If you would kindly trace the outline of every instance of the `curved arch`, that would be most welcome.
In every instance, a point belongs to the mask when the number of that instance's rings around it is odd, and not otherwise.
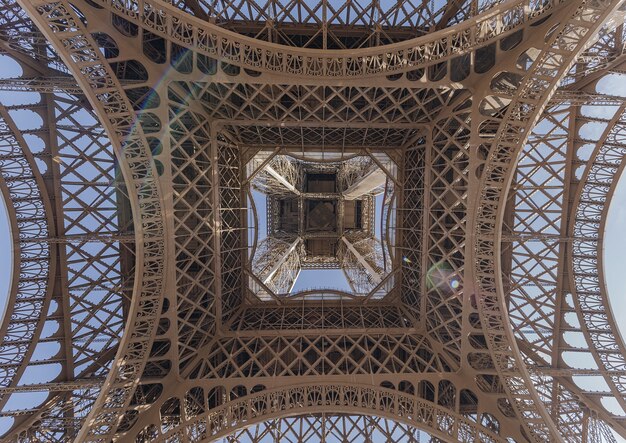
[[[17,385],[34,350],[41,332],[51,298],[56,266],[56,245],[46,243],[46,239],[54,229],[54,221],[51,215],[51,204],[41,175],[18,128],[4,107],[0,103],[0,130],[4,142],[0,150],[0,186],[4,195],[12,226],[13,245],[15,249],[13,266],[15,271],[6,306],[6,311],[19,304],[20,309],[14,309],[11,316],[3,315],[0,326],[3,370],[0,374],[0,387],[12,387]],[[0,399],[0,407],[4,406],[11,395],[3,395]]]
[[[348,299],[349,300],[358,300],[360,297],[350,293],[341,290],[329,288],[330,289],[306,289],[296,292],[283,295],[287,299],[309,299],[332,300]]]
[[[394,235],[391,233],[397,229],[396,222],[396,207],[398,204],[398,195],[396,192],[396,186],[394,182],[387,177],[384,194],[382,199],[381,218],[380,224],[381,230],[380,238],[385,243],[389,257],[388,261],[393,264],[396,259],[395,244]],[[385,263],[387,260],[385,257]]]
[[[19,2],[54,47],[72,72],[102,121],[115,149],[115,153],[128,188],[128,197],[132,212],[136,242],[135,280],[126,328],[110,371],[95,403],[85,420],[77,438],[81,441],[99,441],[106,436],[114,435],[137,387],[155,336],[165,287],[163,275],[167,248],[160,185],[148,142],[133,112],[133,108],[91,34],[86,29],[75,8],[65,1],[35,5],[27,0]]]
[[[262,41],[233,32],[190,15],[171,4],[160,0],[140,0],[125,6],[114,0],[96,0],[96,2],[135,26],[147,28],[151,33],[186,47],[194,47],[198,52],[236,66],[269,73],[295,74],[312,78],[327,76],[335,79],[400,73],[441,62],[495,41],[499,38],[514,32],[522,25],[539,21],[561,4],[564,0],[549,0],[539,7],[536,2],[528,0],[512,0],[501,3],[481,14],[464,21],[452,28],[444,29],[413,39],[388,45],[352,50],[333,50],[330,56],[325,50],[296,48]]]
[[[563,441],[539,394],[525,365],[508,318],[501,271],[501,239],[506,205],[505,200],[512,181],[518,154],[530,132],[560,80],[567,72],[579,53],[583,50],[620,2],[606,2],[593,5],[576,3],[568,15],[555,30],[546,36],[546,45],[533,63],[533,69],[510,96],[511,101],[501,120],[484,117],[484,122],[497,123],[498,131],[492,140],[484,140],[491,146],[480,181],[481,188],[476,199],[477,212],[473,229],[477,234],[474,241],[475,259],[474,274],[481,294],[477,298],[482,321],[490,351],[496,355],[493,361],[513,406],[523,422],[526,430],[534,441]],[[563,38],[563,34],[567,34],[567,44]]]
[[[241,28],[237,23],[249,21],[256,23],[274,21],[278,32],[288,34],[279,40],[288,46],[303,47],[318,47],[315,38],[305,42],[290,39],[289,25],[296,25],[304,28],[327,27],[325,48],[334,50],[386,45],[420,36],[430,30],[435,31],[448,25],[461,23],[496,6],[501,2],[492,0],[471,6],[469,1],[463,0],[452,9],[444,2],[427,5],[421,2],[406,5],[401,2],[366,2],[361,5],[348,2],[344,7],[343,2],[315,3],[304,1],[277,1],[272,8],[265,8],[264,3],[252,0],[238,3],[238,7],[227,7],[223,2],[204,3],[204,10],[183,3],[173,2],[178,8],[204,20],[215,22],[220,26],[245,35],[250,33],[246,28]],[[343,41],[333,28],[348,27],[353,28],[355,42]],[[386,30],[372,34],[378,38],[368,38],[361,34],[368,32],[370,26],[378,26]],[[275,41],[275,39],[256,35],[260,40]],[[307,14],[298,14],[298,10],[307,11]]]
[[[211,442],[231,434],[239,429],[272,419],[315,413],[351,413],[359,415],[376,415],[419,428],[444,441],[451,442],[505,442],[506,440],[485,427],[461,415],[419,397],[384,388],[362,385],[328,384],[306,385],[294,385],[272,390],[262,391],[240,398],[204,412],[162,435],[158,440],[167,441],[168,438],[183,432],[190,437],[196,435],[203,436],[193,442]]]
[[[541,119],[534,129],[520,156],[514,179],[515,186],[510,188],[509,200],[515,199],[515,211],[511,217],[510,230],[502,235],[511,256],[510,284],[506,287],[509,319],[522,352],[531,371],[544,374],[540,381],[539,389],[546,398],[559,393],[563,400],[557,405],[561,418],[567,413],[568,419],[558,418],[556,423],[559,430],[566,438],[575,438],[583,433],[585,412],[583,404],[616,429],[622,428],[610,415],[602,409],[594,398],[586,395],[592,389],[587,381],[585,389],[575,380],[581,376],[571,378],[549,373],[544,369],[556,364],[559,355],[569,354],[568,350],[559,354],[559,339],[577,347],[584,343],[578,320],[574,323],[561,319],[576,312],[565,314],[554,308],[560,304],[573,310],[573,301],[565,295],[573,285],[566,283],[572,272],[565,271],[572,263],[566,258],[573,239],[567,220],[573,220],[568,196],[575,199],[576,191],[572,182],[577,148],[570,140],[573,124],[578,112],[578,107],[551,104],[543,113]],[[572,365],[567,371],[578,371],[582,366]],[[566,327],[559,325],[559,321],[567,321]]]
[[[570,275],[573,298],[583,333],[596,363],[603,373],[604,378],[622,409],[626,412],[626,381],[621,374],[626,370],[625,345],[622,337],[616,325],[606,287],[603,269],[603,235],[611,200],[620,177],[626,167],[626,147],[623,143],[626,132],[626,105],[622,105],[600,138],[592,155],[593,160],[589,162],[581,178],[580,191],[572,206],[570,234],[574,239],[571,250]]]
[[[251,210],[253,219],[253,231],[252,235],[253,241],[252,245],[248,249],[248,253],[247,260],[251,260],[255,255],[258,243],[259,233],[259,219],[255,201],[250,187],[246,188],[246,198]]]
[[[294,150],[285,149],[281,152],[285,155],[304,162],[308,162],[310,161],[318,163],[328,163],[341,162],[353,159],[361,156],[366,155],[366,153],[358,152],[346,154],[347,153],[340,153],[340,158],[317,158],[320,156],[316,156],[313,158],[309,157],[305,154],[297,152]],[[330,155],[326,154],[328,156],[332,155],[332,152]]]
[[[240,430],[223,439],[230,442],[240,442],[257,443],[266,442],[268,435],[273,442],[284,441],[307,443],[319,443],[320,435],[326,436],[326,441],[336,443],[343,442],[347,439],[355,443],[366,442],[387,443],[428,441],[430,436],[427,432],[413,426],[409,426],[396,420],[391,420],[374,415],[345,415],[318,414],[314,415],[305,415],[269,420]]]
[[[6,215],[12,247],[11,261],[11,271],[16,270],[19,263],[19,234],[17,219],[17,211],[12,202],[10,190],[8,185],[1,171],[2,167],[0,165],[0,204],[4,205],[6,211]],[[8,291],[6,295],[5,307],[0,312],[0,331],[6,329],[2,326],[9,311],[9,307],[15,299],[15,295],[19,280],[19,274],[16,272],[12,272],[12,276],[8,285]]]

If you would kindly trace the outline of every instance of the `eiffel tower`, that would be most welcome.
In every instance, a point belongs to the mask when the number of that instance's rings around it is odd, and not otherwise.
[[[603,242],[609,207],[626,160],[626,100],[615,85],[626,84],[625,0],[2,0],[0,7],[0,187],[8,225],[1,272],[8,291],[0,324],[0,431],[5,442],[278,442],[283,443],[473,442],[615,442],[626,437],[626,350],[605,284]],[[305,275],[315,276],[315,284],[301,285]]]

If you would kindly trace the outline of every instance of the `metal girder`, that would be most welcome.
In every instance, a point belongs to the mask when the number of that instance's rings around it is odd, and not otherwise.
[[[296,190],[295,186],[286,179],[279,173],[273,168],[271,166],[267,165],[264,169],[266,171],[273,177],[282,185],[289,191],[297,195],[299,194],[299,190]]]
[[[376,168],[358,179],[358,181],[352,183],[348,189],[343,192],[344,197],[349,200],[353,200],[370,193],[376,189],[384,185],[384,184],[387,179],[387,175],[381,168]]]
[[[39,242],[65,244],[68,243],[81,243],[98,242],[109,243],[113,242],[126,243],[135,243],[135,236],[131,234],[114,234],[98,234],[76,235],[60,237],[53,237],[38,239],[28,239],[23,242],[28,243]]]
[[[358,262],[366,271],[368,275],[372,277],[372,278],[376,284],[380,283],[382,280],[381,274],[375,269],[372,266],[363,256],[363,254],[355,247],[353,243],[348,240],[344,235],[341,239],[343,243],[347,246],[350,251],[356,258]]]
[[[285,263],[290,255],[294,252],[300,243],[300,239],[296,238],[279,257],[279,258],[274,261],[271,268],[267,271],[267,275],[263,279],[263,283],[267,285],[275,276],[275,275],[280,268],[285,265]]]
[[[12,387],[2,388],[0,390],[1,393],[39,392],[43,391],[56,392],[61,392],[77,390],[94,387],[99,387],[103,384],[104,379],[83,380],[77,379],[76,380],[65,382],[47,383],[24,385]]]
[[[0,90],[9,91],[34,91],[42,93],[64,93],[83,96],[84,92],[72,76],[68,76],[58,77],[49,76],[45,77],[21,78],[4,78],[0,79]],[[130,87],[143,82],[139,81],[125,80],[124,84]]]

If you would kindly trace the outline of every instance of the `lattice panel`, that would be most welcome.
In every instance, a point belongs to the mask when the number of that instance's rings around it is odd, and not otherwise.
[[[430,179],[428,201],[428,218],[427,239],[424,248],[426,252],[426,262],[422,277],[425,281],[423,286],[426,295],[424,316],[427,330],[451,352],[460,354],[461,346],[461,316],[464,293],[462,285],[465,263],[465,236],[467,216],[467,200],[469,165],[470,110],[468,101],[464,100],[455,104],[450,117],[438,121],[433,130],[429,158],[429,169]]]
[[[368,174],[378,167],[370,157],[356,157],[346,161],[343,168],[340,169],[338,173],[338,180],[340,189],[343,190],[347,189],[364,179]]]
[[[405,148],[403,161],[404,171],[404,180],[402,196],[403,200],[398,210],[401,222],[398,231],[398,244],[397,249],[402,268],[401,295],[402,301],[417,319],[421,321],[422,317],[421,305],[424,294],[422,253],[423,255],[423,222],[425,210],[424,203],[424,179],[426,171],[425,156],[425,138],[421,137]]]
[[[310,125],[324,126],[324,123],[341,123],[374,127],[382,125],[408,126],[413,128],[416,124],[428,122],[435,116],[437,109],[450,99],[455,91],[449,88],[433,89],[415,88],[345,87],[331,87],[299,85],[252,83],[196,83],[191,84],[181,83],[182,87],[188,88],[194,98],[202,103],[209,117],[231,121],[305,121]]]
[[[100,390],[96,388],[90,389],[73,390],[66,395],[59,395],[50,402],[46,402],[45,407],[46,411],[38,418],[34,426],[29,427],[20,433],[15,441],[26,442],[72,442],[76,437],[86,417],[96,400]],[[107,371],[98,371],[100,376],[105,375]]]
[[[217,144],[218,158],[220,221],[220,256],[222,321],[228,321],[236,309],[240,307],[243,297],[243,283],[244,279],[243,262],[244,240],[246,236],[244,221],[242,192],[241,185],[241,161],[238,147],[225,139],[222,135],[218,135]]]
[[[43,66],[47,66],[61,73],[69,74],[69,70],[65,64],[60,58],[50,43],[35,27],[25,10],[16,1],[6,0],[0,7],[0,35],[2,39],[8,42],[20,53],[26,55],[33,60],[43,63]]]
[[[252,187],[268,195],[293,195],[294,188],[302,189],[302,179],[303,181],[302,171],[298,164],[288,157],[283,155],[276,155],[271,160],[267,166],[280,175],[291,187],[288,187],[282,182],[268,172],[267,168],[263,168],[254,178],[252,182]]]
[[[116,163],[111,145],[99,121],[93,112],[85,111],[83,101],[75,97],[55,95],[55,121],[58,150],[56,159],[60,165],[60,192],[63,199],[64,236],[112,235],[129,230],[133,224],[128,214],[120,215],[126,209],[124,189],[118,190],[116,180]],[[70,304],[74,353],[74,372],[77,377],[95,362],[100,360],[102,353],[117,345],[124,328],[123,304],[132,287],[132,246],[117,242],[77,241],[66,243],[67,281]]]
[[[192,378],[245,378],[285,376],[289,377],[325,375],[418,373],[429,372],[444,372],[450,369],[446,362],[431,348],[428,339],[419,336],[405,335],[394,336],[382,334],[376,335],[348,336],[350,335],[312,337],[305,335],[293,337],[280,337],[222,338],[206,349],[206,353],[201,355],[202,361],[192,372]]]
[[[322,414],[270,420],[237,432],[223,439],[223,443],[260,443],[266,441],[293,443],[315,443],[321,441],[329,443],[360,443],[364,441],[370,441],[392,443],[398,442],[409,443],[427,443],[432,440],[428,434],[415,428],[390,420],[372,416]]]
[[[209,131],[208,123],[204,117],[170,101],[170,114],[169,131],[171,147],[173,201],[175,226],[177,298],[178,302],[178,339],[180,366],[184,365],[207,339],[207,334],[213,335],[216,326],[215,297],[217,289],[215,255],[215,202],[214,161],[211,156],[211,144],[213,140]]]
[[[510,252],[512,262],[510,274],[503,277],[507,285],[511,325],[521,342],[520,346],[529,367],[554,365],[555,348],[559,345],[559,336],[563,333],[555,326],[564,320],[563,312],[558,313],[558,305],[564,303],[564,289],[560,274],[563,268],[561,256],[564,243],[558,241],[563,229],[563,213],[567,211],[565,182],[568,178],[568,153],[572,148],[571,140],[576,128],[577,107],[563,106],[547,108],[520,155],[512,190],[514,210],[510,226],[505,226],[504,235],[512,240]],[[576,396],[552,376],[536,377],[538,391],[546,403],[551,405],[551,409],[558,412],[557,428],[570,441],[581,441],[586,424],[583,410],[576,400]],[[534,232],[540,237],[529,241],[518,239],[519,235],[532,236]],[[504,244],[503,249],[508,254],[509,246]]]
[[[235,139],[242,145],[259,145],[273,148],[277,146],[284,146],[293,150],[297,153],[302,153],[308,147],[315,147],[323,152],[326,147],[333,150],[358,147],[383,148],[389,146],[396,148],[402,146],[416,133],[416,129],[374,128],[370,127],[362,128],[341,127],[337,128],[320,126],[316,127],[280,126],[252,125],[248,126],[227,127]]]
[[[267,237],[261,241],[258,245],[251,263],[251,270],[267,288],[275,294],[287,295],[290,291],[297,277],[301,267],[301,261],[300,257],[302,253],[298,246],[292,247],[293,239],[284,240],[274,237]],[[299,246],[301,241],[296,240]],[[266,292],[261,289],[261,293]]]
[[[570,117],[569,109],[551,109],[546,112],[531,135],[518,164],[515,181],[515,213],[512,225],[512,238],[515,239],[516,233],[529,234],[535,232],[548,236],[559,237],[561,223],[568,138],[568,129]],[[512,246],[512,266],[509,299],[512,324],[514,328],[533,352],[538,352],[549,363],[552,359],[554,319],[556,306],[559,256],[559,241],[547,239],[543,241],[513,241]]]
[[[326,305],[317,307],[291,306],[279,308],[273,307],[248,307],[232,320],[230,328],[234,330],[247,331],[264,330],[305,330],[328,329],[403,328],[411,327],[411,322],[401,308],[394,306],[354,306],[347,304],[334,305],[327,303]]]
[[[362,235],[356,235],[348,233],[345,237],[350,244],[354,251],[342,242],[339,254],[342,260],[342,267],[345,275],[354,293],[362,295],[367,294],[377,286],[385,275],[381,243],[377,238],[369,237]]]
[[[618,15],[600,31],[597,40],[578,57],[577,62],[570,70],[563,80],[563,85],[568,86],[575,86],[571,89],[575,90],[576,83],[581,81],[583,82],[594,76],[598,77],[603,75],[614,66],[621,64],[624,51],[624,41],[626,41],[626,29],[620,21],[620,16]]]
[[[462,21],[499,2],[481,2],[479,10],[472,1],[448,3],[425,3],[417,0],[399,1],[384,3],[354,1],[309,3],[302,1],[248,2],[244,3],[226,0],[212,1],[201,0],[197,2],[177,0],[174,5],[201,18],[214,20],[221,27],[249,36],[285,45],[311,48],[344,49],[384,45],[424,35],[434,28],[439,29]],[[346,32],[344,28],[349,28],[351,32]]]
[[[252,258],[251,267],[252,272],[259,277],[262,281],[269,277],[272,269],[280,259],[289,249],[291,242],[275,237],[267,237],[260,241],[255,252],[255,256]]]

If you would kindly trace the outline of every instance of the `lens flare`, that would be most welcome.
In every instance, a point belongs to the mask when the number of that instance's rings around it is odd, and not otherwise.
[[[427,289],[431,290],[434,289],[445,292],[453,292],[461,288],[461,282],[450,264],[444,261],[440,261],[430,267],[426,275]]]

